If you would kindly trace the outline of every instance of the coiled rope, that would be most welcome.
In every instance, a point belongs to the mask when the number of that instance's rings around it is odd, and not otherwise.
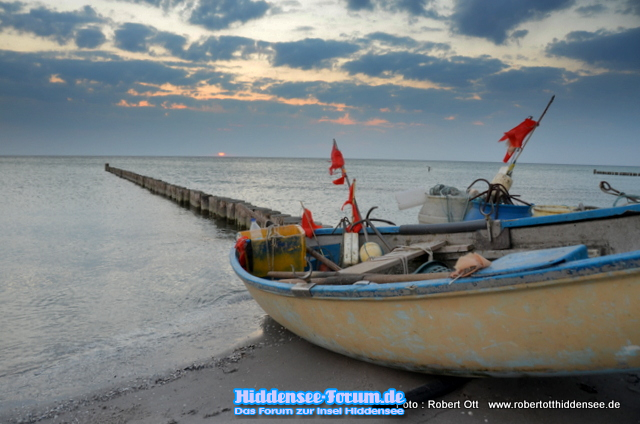
[[[533,205],[520,199],[519,200],[519,195],[511,195],[505,186],[501,184],[493,184],[485,179],[477,179],[471,183],[467,189],[467,193],[477,182],[484,182],[488,185],[488,189],[470,198],[470,201],[474,200],[478,198],[482,198],[486,201],[490,201],[491,203],[513,205],[515,201],[523,204],[527,206],[531,206]]]

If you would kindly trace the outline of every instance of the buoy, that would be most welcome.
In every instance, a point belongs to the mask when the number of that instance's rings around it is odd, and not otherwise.
[[[373,242],[367,242],[362,245],[360,249],[360,256],[361,262],[365,262],[373,258],[382,256],[383,253],[381,247],[377,243]]]
[[[510,190],[511,186],[512,186],[513,182],[512,178],[508,175],[508,167],[502,167],[497,174],[496,174],[491,183],[494,184],[500,184],[505,187],[506,191]]]

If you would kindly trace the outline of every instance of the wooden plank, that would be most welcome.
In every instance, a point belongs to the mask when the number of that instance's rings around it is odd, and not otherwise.
[[[438,253],[459,253],[468,252],[472,250],[473,250],[474,246],[473,244],[461,244],[457,245],[448,245],[444,246],[439,249],[438,248]]]
[[[413,259],[423,255],[428,251],[435,251],[445,245],[447,241],[437,241],[418,243],[413,245],[400,247],[380,257],[348,267],[338,271],[341,274],[355,274],[378,273],[393,267],[405,261]]]
[[[282,279],[278,282],[293,284],[310,283],[320,285],[350,285],[360,281],[368,281],[379,284],[384,284],[404,282],[424,281],[438,279],[450,278],[450,272],[436,272],[438,273],[404,274],[400,275],[396,274],[340,274],[335,276],[323,277],[313,277],[307,280],[297,279],[298,278]]]

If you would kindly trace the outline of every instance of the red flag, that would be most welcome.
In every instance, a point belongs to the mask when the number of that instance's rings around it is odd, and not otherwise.
[[[303,207],[303,214],[301,222],[301,227],[305,230],[306,237],[310,238],[313,237],[314,230],[318,228],[322,228],[322,226],[315,224],[311,211]]]
[[[352,224],[347,229],[348,232],[359,232],[362,227],[362,224],[359,224],[353,227],[353,224],[361,220],[358,212],[358,208],[356,207],[355,198],[355,190],[356,180],[354,179],[349,189],[349,198],[342,206],[341,210],[343,210],[346,205],[350,205],[352,210]]]
[[[503,137],[498,141],[508,140],[507,145],[507,152],[503,160],[506,163],[510,159],[516,148],[521,148],[524,138],[537,126],[537,122],[529,118],[527,118],[521,123],[517,126],[507,132],[505,132]]]
[[[333,184],[337,185],[341,185],[344,184],[345,180],[345,178],[344,173],[342,176],[337,179],[333,180]]]
[[[243,269],[247,270],[247,258],[246,245],[249,238],[242,236],[237,240],[235,245],[236,253],[238,257],[238,260]]]
[[[345,164],[344,159],[342,154],[338,148],[334,138],[333,144],[331,155],[331,165],[329,169],[330,176],[332,175],[336,169],[342,169]],[[344,175],[344,170],[343,173]]]

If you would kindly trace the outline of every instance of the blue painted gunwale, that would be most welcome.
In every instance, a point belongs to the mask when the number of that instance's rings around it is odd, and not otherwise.
[[[632,205],[598,209],[545,216],[524,218],[509,220],[500,220],[502,228],[512,228],[564,223],[586,220],[599,219],[620,216],[629,213],[640,213],[640,204],[634,204]]]
[[[446,293],[482,290],[499,290],[523,284],[533,284],[548,283],[557,280],[576,279],[583,276],[603,274],[608,275],[616,271],[632,274],[637,274],[640,280],[640,250],[593,258],[576,260],[565,262],[542,269],[537,269],[491,276],[460,279],[451,284],[449,278],[444,279],[382,284],[371,283],[364,285],[360,284],[339,286],[317,285],[310,289],[311,298],[328,298],[349,300],[366,299],[380,299],[404,297],[422,297],[439,293]],[[246,271],[240,266],[235,253],[235,249],[231,249],[230,260],[232,267],[238,276],[247,284],[261,290],[285,296],[294,296],[292,289],[293,285],[256,277]]]

